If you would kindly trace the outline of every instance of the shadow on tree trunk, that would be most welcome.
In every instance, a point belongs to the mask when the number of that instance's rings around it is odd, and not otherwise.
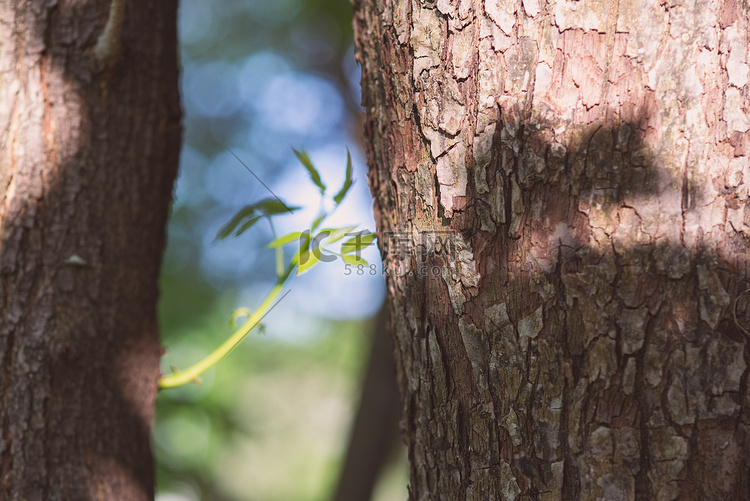
[[[536,41],[515,32],[505,40],[511,47],[481,49],[497,55],[499,83],[495,110],[478,105],[480,48],[465,47],[468,71],[459,78],[451,72],[464,71],[447,50],[483,11],[469,11],[465,20],[449,5],[415,7],[425,17],[383,20],[373,2],[361,2],[355,10],[355,30],[362,67],[368,161],[387,279],[411,471],[411,492],[414,499],[541,499],[596,499],[748,499],[748,339],[732,316],[735,300],[739,324],[749,324],[748,278],[750,221],[745,143],[740,138],[691,154],[689,147],[705,144],[683,128],[685,151],[667,149],[656,93],[631,75],[640,69],[624,54],[628,36],[573,28],[556,32],[549,94],[534,92]],[[706,127],[721,129],[718,113],[705,115]],[[609,88],[623,100],[613,104],[607,101]],[[440,234],[441,245],[422,243]],[[576,108],[568,114],[564,104],[571,98]],[[447,47],[430,60],[434,47]]]
[[[156,315],[157,282],[165,238],[165,225],[178,163],[181,131],[177,75],[176,1],[149,5],[130,2],[125,10],[121,51],[105,68],[95,60],[92,50],[105,24],[110,2],[58,3],[37,1],[2,7],[0,34],[5,50],[0,58],[5,90],[0,100],[1,145],[0,178],[5,203],[0,208],[0,337],[2,417],[0,447],[0,499],[99,499],[150,500],[154,491],[150,436],[161,353]]]

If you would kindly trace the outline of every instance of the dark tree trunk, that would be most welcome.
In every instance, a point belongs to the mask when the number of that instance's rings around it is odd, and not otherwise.
[[[689,0],[685,2],[503,1],[360,0],[355,7],[355,36],[361,65],[368,160],[387,278],[398,374],[410,458],[412,499],[747,500],[750,496],[748,345],[750,257],[750,88],[748,84],[749,10],[746,2]]]
[[[142,2],[74,1],[36,1],[0,3],[0,353],[0,498],[6,500],[144,500],[153,499],[153,468],[149,442],[159,369],[160,350],[156,317],[157,283],[173,180],[177,169],[181,132],[177,77],[176,1]]]

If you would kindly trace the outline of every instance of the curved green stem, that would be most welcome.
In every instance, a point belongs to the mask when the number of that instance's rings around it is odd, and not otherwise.
[[[252,330],[259,322],[272,305],[273,301],[283,288],[284,282],[279,281],[262,303],[232,335],[213,352],[203,359],[187,369],[181,371],[177,371],[172,374],[161,377],[158,382],[160,388],[164,389],[177,387],[197,380],[200,375],[217,363],[232,351]]]
[[[284,267],[284,253],[283,246],[278,246],[275,250],[276,266],[276,270],[277,280],[283,281]],[[268,218],[274,240],[277,238],[277,234],[271,218]]]

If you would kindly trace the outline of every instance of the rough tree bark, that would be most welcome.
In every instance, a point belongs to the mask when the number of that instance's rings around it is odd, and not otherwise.
[[[618,2],[549,0],[361,0],[355,4],[355,36],[362,68],[363,100],[370,176],[385,263],[411,473],[411,499],[567,499],[750,500],[750,458],[748,370],[748,293],[750,243],[750,137],[748,59],[750,10],[745,0],[622,0]]]
[[[150,430],[156,393],[160,352],[156,318],[157,278],[165,237],[165,223],[178,160],[181,130],[177,84],[176,1],[140,2],[107,1],[36,1],[0,3],[0,332],[0,498],[6,500],[147,500],[153,498],[153,469],[149,447]]]

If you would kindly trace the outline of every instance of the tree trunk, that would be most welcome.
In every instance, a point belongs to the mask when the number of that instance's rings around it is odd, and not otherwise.
[[[452,1],[362,0],[355,7],[355,36],[361,63],[367,149],[388,290],[411,471],[411,499],[540,499],[745,500],[750,498],[748,347],[750,256],[750,135],[748,61],[750,11],[745,1],[676,1]]]
[[[0,496],[3,500],[145,500],[153,498],[153,468],[148,444],[157,386],[160,351],[156,317],[157,280],[165,236],[165,223],[178,161],[181,129],[177,86],[176,1],[111,3],[102,0],[82,2],[36,0],[25,2],[0,2],[0,233]]]

